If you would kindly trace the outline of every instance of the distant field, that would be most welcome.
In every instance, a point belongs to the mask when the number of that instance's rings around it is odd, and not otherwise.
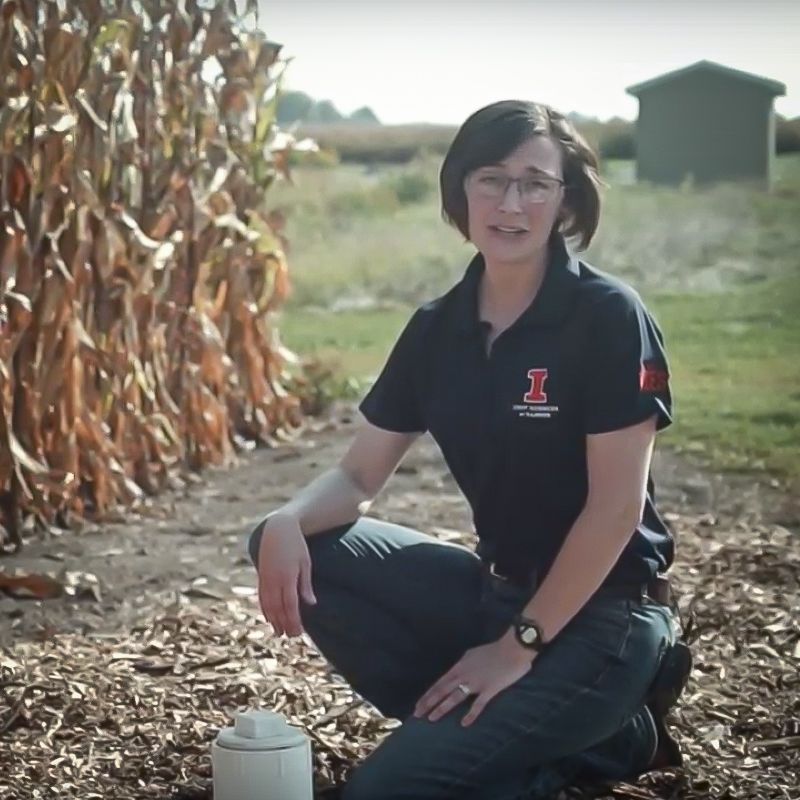
[[[447,125],[412,125],[362,126],[350,124],[328,124],[324,125],[302,125],[296,135],[311,138],[327,151],[335,151],[342,163],[406,163],[423,151],[441,155],[445,152],[456,131],[456,127]]]
[[[444,154],[458,127],[453,125],[415,124],[377,126],[346,123],[303,125],[299,128],[299,136],[314,138],[327,153],[322,160],[366,164],[404,164],[423,153]],[[578,129],[604,158],[633,158],[635,154],[635,124],[626,120],[592,121],[577,122]],[[777,120],[776,144],[779,153],[800,152],[800,118],[793,120]]]
[[[359,163],[404,164],[420,154],[429,153],[441,155],[445,153],[457,130],[457,126],[446,125],[422,124],[372,126],[343,123],[344,124],[304,125],[299,128],[298,136],[311,138],[325,150],[336,153],[341,163]],[[630,123],[593,123],[580,125],[580,131],[596,149],[604,141],[624,133],[630,135],[632,131]]]
[[[335,169],[296,169],[294,186],[279,183],[271,193],[272,202],[289,213],[290,259],[294,289],[293,305],[359,304],[368,301],[414,303],[443,289],[458,277],[471,251],[456,232],[441,221],[438,192],[438,158],[428,157],[402,167],[343,166]],[[796,193],[800,190],[800,156],[778,159],[780,181],[771,197],[728,186],[707,190],[657,189],[631,185],[633,166],[630,162],[608,162],[603,176],[609,184],[600,231],[585,257],[605,270],[624,276],[643,291],[719,291],[751,274],[763,274],[794,255],[792,243],[797,243]]]
[[[444,154],[458,129],[456,125],[416,124],[372,126],[342,123],[336,124],[303,125],[298,129],[298,136],[313,138],[323,149],[336,152],[342,163],[405,163],[423,153]],[[631,123],[620,120],[615,122],[588,122],[579,124],[579,130],[596,149],[605,143],[612,145],[619,136],[633,136],[633,127]]]
[[[716,467],[739,469],[761,468],[800,482],[800,157],[779,158],[780,179],[770,195],[729,186],[706,190],[656,189],[630,185],[630,163],[607,164],[608,188],[604,218],[598,237],[586,257],[590,262],[631,282],[645,297],[665,329],[675,376],[677,423],[665,436],[669,444],[702,454]],[[286,344],[304,354],[316,354],[337,363],[340,377],[362,380],[356,391],[376,372],[413,305],[443,290],[459,277],[472,251],[439,219],[435,159],[427,158],[402,168],[340,167],[334,170],[299,170],[295,187],[279,186],[272,199],[290,210],[291,264],[295,295],[279,322]]]

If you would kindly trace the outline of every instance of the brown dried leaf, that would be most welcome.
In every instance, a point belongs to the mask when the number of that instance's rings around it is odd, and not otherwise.
[[[13,597],[30,597],[41,600],[59,597],[64,593],[64,585],[48,575],[38,574],[28,574],[13,576],[0,571],[0,589]]]

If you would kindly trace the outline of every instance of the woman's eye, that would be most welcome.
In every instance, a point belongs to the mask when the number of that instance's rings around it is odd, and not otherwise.
[[[532,180],[524,182],[522,186],[522,192],[528,192],[537,191],[546,188],[547,184],[541,180],[532,179]]]

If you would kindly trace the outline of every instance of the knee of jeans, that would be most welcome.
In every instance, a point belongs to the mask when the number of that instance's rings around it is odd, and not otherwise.
[[[251,563],[257,570],[259,548],[263,531],[261,523],[260,523],[249,533],[246,546]]]
[[[354,770],[347,782],[341,800],[393,800],[402,796],[396,793],[397,783],[392,780],[380,779],[372,767],[371,761],[367,760]]]
[[[338,534],[346,530],[346,526],[339,526],[328,531],[320,532],[307,540],[310,555],[312,562],[316,562],[326,550],[325,546],[327,537],[323,534]],[[251,563],[256,569],[258,568],[259,550],[263,532],[263,520],[255,526],[248,535],[246,546]]]

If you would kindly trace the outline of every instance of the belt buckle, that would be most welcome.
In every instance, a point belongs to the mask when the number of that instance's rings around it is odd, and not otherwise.
[[[672,592],[670,576],[667,574],[657,574],[646,587],[645,592],[650,599],[659,604],[664,605],[670,605],[672,601]]]
[[[488,571],[491,576],[499,580],[507,583],[510,579],[496,571],[496,562],[488,562]]]

